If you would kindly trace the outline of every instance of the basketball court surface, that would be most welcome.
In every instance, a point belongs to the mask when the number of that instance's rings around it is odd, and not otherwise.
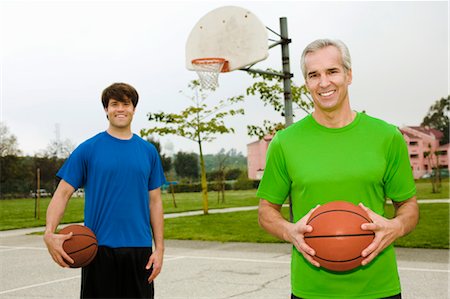
[[[287,299],[290,295],[290,246],[286,244],[222,243],[211,242],[166,240],[166,253],[162,272],[155,282],[155,298],[254,298]],[[24,234],[22,230],[19,234],[0,232],[0,298],[79,298],[80,276],[80,269],[63,269],[55,264],[48,253],[41,236]],[[449,250],[408,249],[398,248],[397,253],[403,290],[403,299],[424,298],[442,299],[449,298]]]

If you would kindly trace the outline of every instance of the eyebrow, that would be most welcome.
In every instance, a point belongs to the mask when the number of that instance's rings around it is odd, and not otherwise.
[[[326,69],[326,71],[338,71],[340,70],[339,67],[334,67]],[[310,76],[310,75],[318,73],[318,71],[310,71],[312,72],[308,72],[307,75]]]

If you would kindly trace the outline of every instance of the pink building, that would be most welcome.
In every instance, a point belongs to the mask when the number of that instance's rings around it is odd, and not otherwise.
[[[253,180],[259,180],[262,178],[263,170],[265,169],[266,159],[266,154],[268,146],[274,135],[267,135],[262,139],[251,143],[247,145],[247,159],[248,173],[248,177]]]
[[[449,144],[439,146],[439,142],[443,136],[442,132],[427,127],[411,126],[407,126],[400,129],[408,146],[410,161],[414,177],[416,180],[426,174],[430,174],[437,165],[441,168],[449,169]]]
[[[432,169],[438,165],[442,168],[449,169],[450,151],[450,144],[439,146],[439,141],[444,135],[439,131],[425,127],[413,126],[407,126],[400,129],[408,146],[410,161],[413,172],[414,178],[417,179],[428,173],[432,173]],[[247,145],[248,178],[255,180],[260,180],[262,176],[265,166],[266,153],[269,144],[274,135],[268,135],[262,139],[254,142]],[[439,152],[439,155],[434,154]]]

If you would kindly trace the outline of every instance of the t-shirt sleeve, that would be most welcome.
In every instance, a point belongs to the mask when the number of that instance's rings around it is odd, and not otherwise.
[[[148,188],[149,191],[156,189],[162,186],[166,181],[164,173],[162,166],[161,160],[155,148],[152,148],[151,153],[152,160],[151,173],[149,177]]]
[[[277,133],[269,145],[266,158],[266,166],[264,170],[263,176],[257,191],[257,197],[264,199],[275,204],[283,204],[289,194],[291,186],[291,180],[287,170],[285,158],[278,134]]]
[[[86,160],[84,159],[86,148],[82,146],[80,146],[73,151],[73,152],[65,162],[56,175],[58,178],[62,179],[72,186],[75,190],[84,186],[86,178],[86,171],[87,169]]]
[[[416,189],[413,176],[406,143],[401,133],[397,129],[393,136],[388,153],[386,170],[384,178],[384,192],[386,196],[394,201],[403,201],[413,197],[416,193]]]

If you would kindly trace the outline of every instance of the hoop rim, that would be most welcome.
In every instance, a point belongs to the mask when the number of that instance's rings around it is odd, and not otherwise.
[[[229,61],[224,58],[214,57],[208,57],[204,58],[198,58],[194,59],[191,61],[192,65],[205,65],[212,64],[223,63],[223,65],[220,71],[221,72],[229,72],[229,67],[228,62]]]

